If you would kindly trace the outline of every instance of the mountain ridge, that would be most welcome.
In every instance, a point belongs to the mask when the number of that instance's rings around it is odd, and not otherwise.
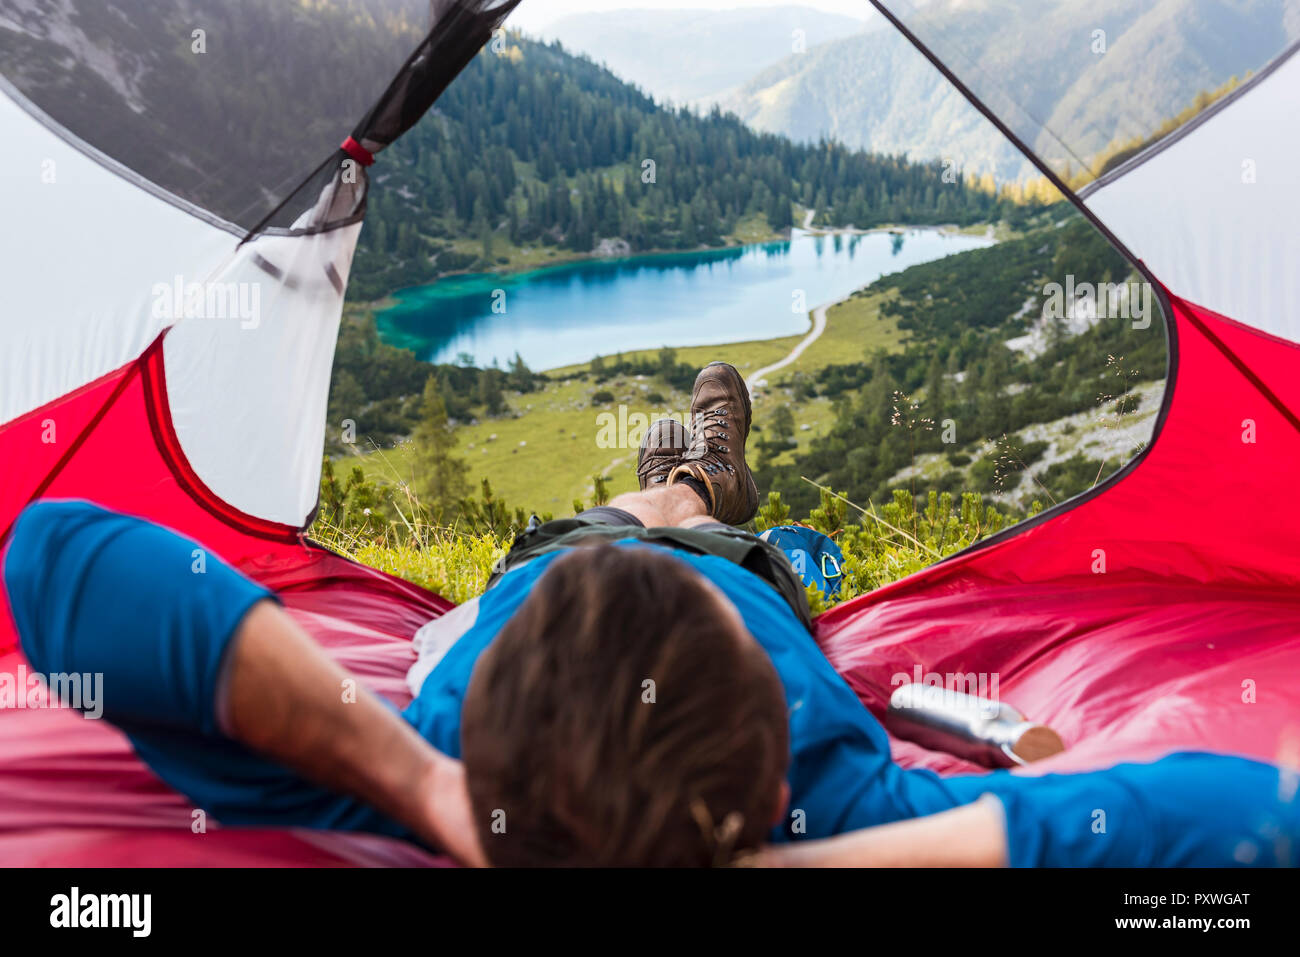
[[[1300,36],[1300,7],[1285,0],[1096,0],[1085,7],[1067,0],[931,0],[908,20],[940,57],[955,64],[963,80],[1062,174],[1082,167],[1113,143],[1141,139],[1205,94],[1262,66]],[[1037,175],[1033,166],[898,32],[878,17],[844,37],[807,30],[807,49],[764,63],[753,57],[751,74],[733,86],[684,100],[699,110],[718,104],[758,130],[785,135],[803,143],[832,138],[854,148],[926,161],[950,161],[963,170],[1010,182]],[[568,16],[551,27],[553,36],[624,74],[631,72],[621,46],[632,45],[651,58],[667,48],[695,49],[680,37],[682,23],[659,15],[624,21],[625,40],[612,32],[593,47],[578,26],[600,20],[613,32],[614,14]],[[629,78],[658,98],[669,98],[692,81],[685,74],[669,85],[647,72]],[[785,43],[790,23],[775,15],[768,35]],[[741,11],[712,12],[710,23],[715,31]],[[665,60],[684,74],[696,68],[687,58]],[[787,16],[812,16],[813,12],[782,6]],[[1104,31],[1105,53],[1095,52],[1097,30]],[[736,17],[737,31],[749,19]]]
[[[568,49],[587,55],[622,78],[650,92],[656,99],[707,110],[721,94],[742,85],[758,70],[794,52],[797,44],[807,49],[833,39],[884,24],[878,19],[867,21],[793,4],[759,9],[705,10],[683,8],[673,10],[641,9],[566,15],[536,33],[543,39],[559,39]]]

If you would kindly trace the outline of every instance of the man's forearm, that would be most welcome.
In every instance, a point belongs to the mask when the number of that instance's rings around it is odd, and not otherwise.
[[[1008,861],[1004,814],[1001,803],[993,796],[986,796],[971,804],[923,817],[882,825],[821,840],[798,842],[768,849],[760,858],[761,864],[789,867],[1005,867]]]
[[[171,771],[182,788],[200,783],[201,756],[186,770],[184,755],[161,755],[191,734],[200,756],[213,738],[227,737],[334,791],[357,797],[422,838],[466,860],[478,860],[461,764],[438,753],[375,696],[358,687],[351,693],[348,674],[278,608],[268,591],[176,532],[83,502],[41,502],[26,509],[14,527],[2,573],[11,611],[27,658],[39,672],[96,675],[105,690],[95,703],[101,714],[139,742],[161,732],[172,736],[154,757],[167,756],[163,768],[154,767],[166,781]],[[238,799],[226,807],[238,817],[246,811]]]
[[[276,605],[267,601],[257,604],[244,619],[229,651],[221,710],[229,736],[333,790],[352,794],[413,830],[420,837],[470,863],[482,863],[472,826],[460,763],[434,750],[417,732],[339,666]]]

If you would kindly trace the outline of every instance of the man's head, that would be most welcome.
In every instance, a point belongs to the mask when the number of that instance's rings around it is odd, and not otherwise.
[[[733,605],[685,563],[656,548],[605,546],[578,549],[556,560],[477,663],[462,710],[462,749],[471,801],[486,854],[493,865],[702,866],[728,862],[737,852],[757,847],[784,808],[788,741],[787,713],[781,684],[768,656],[746,630]]]

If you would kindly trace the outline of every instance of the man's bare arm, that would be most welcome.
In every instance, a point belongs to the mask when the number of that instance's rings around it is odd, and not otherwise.
[[[241,624],[229,653],[224,680],[224,697],[219,708],[228,735],[332,790],[351,794],[408,827],[426,841],[449,852],[461,862],[480,866],[486,863],[476,837],[461,763],[434,750],[414,729],[358,683],[354,695],[345,695],[351,676],[333,660],[271,600],[256,604]]]
[[[825,839],[770,847],[761,852],[756,863],[762,866],[795,867],[1006,867],[1009,860],[1002,802],[988,794],[974,803],[928,816],[878,826]]]

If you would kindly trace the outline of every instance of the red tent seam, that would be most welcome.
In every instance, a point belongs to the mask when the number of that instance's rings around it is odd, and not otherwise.
[[[1195,310],[1186,301],[1179,299],[1187,307],[1186,316],[1195,327],[1238,371],[1264,398],[1268,400],[1296,431],[1300,433],[1300,419],[1259,377],[1240,357],[1205,325],[1196,314]]]
[[[195,503],[218,519],[246,534],[264,539],[291,544],[301,544],[301,529],[286,524],[265,520],[236,509],[210,489],[196,473],[185,454],[172,420],[167,394],[162,344],[168,330],[164,330],[146,350],[139,359],[149,424],[162,458],[179,486]]]

